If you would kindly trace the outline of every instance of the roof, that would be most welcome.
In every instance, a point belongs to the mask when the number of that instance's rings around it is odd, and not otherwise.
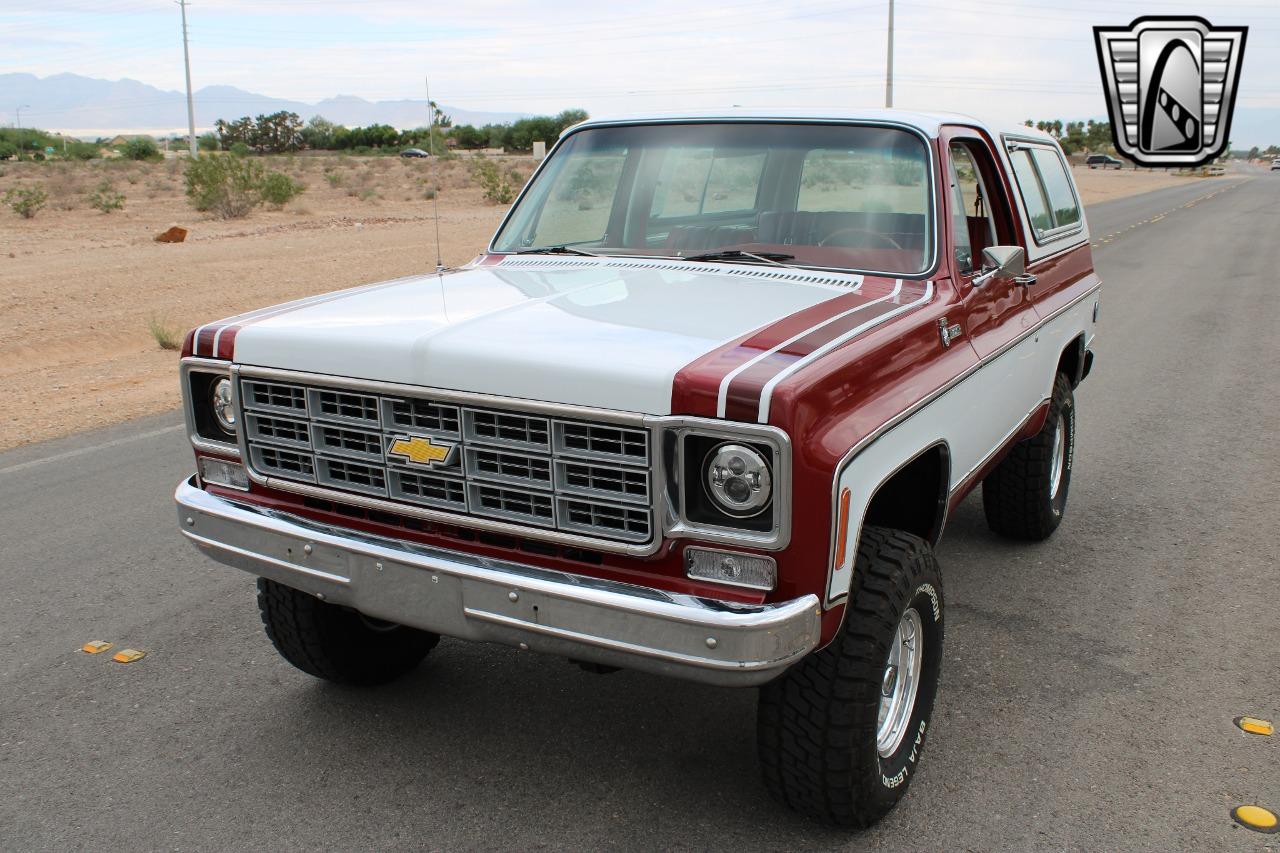
[[[813,108],[785,109],[735,108],[725,110],[612,115],[589,119],[574,127],[614,124],[674,121],[723,120],[743,121],[816,120],[894,122],[914,128],[930,137],[936,137],[944,124],[959,124],[975,126],[992,134],[1005,133],[1052,139],[1048,134],[1030,127],[985,121],[968,115],[946,112],[901,110],[880,108]]]

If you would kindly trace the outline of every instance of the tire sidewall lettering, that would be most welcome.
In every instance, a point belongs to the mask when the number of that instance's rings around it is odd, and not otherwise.
[[[901,785],[909,778],[911,771],[917,761],[924,743],[928,724],[928,720],[920,718],[915,738],[910,744],[910,750],[907,754],[907,763],[892,777],[886,776],[882,771],[881,776],[881,784],[888,789],[894,789]]]
[[[879,759],[880,772],[879,779],[883,789],[893,790],[906,784],[914,770],[921,755],[929,725],[929,715],[921,710],[919,703],[913,712],[915,733],[913,738],[909,734],[891,757]],[[928,655],[939,655],[943,615],[943,600],[938,588],[931,580],[922,580],[915,588],[902,610],[913,607],[920,613],[932,614],[932,622],[924,621],[930,644],[926,647]],[[927,707],[932,708],[932,690],[936,689],[936,682],[931,687]],[[933,665],[940,666],[940,658]],[[917,697],[918,704],[924,697]]]
[[[934,585],[930,583],[922,583],[916,590],[912,597],[913,600],[922,594],[928,596],[930,600],[933,619],[935,623],[940,622],[942,617],[941,599]]]

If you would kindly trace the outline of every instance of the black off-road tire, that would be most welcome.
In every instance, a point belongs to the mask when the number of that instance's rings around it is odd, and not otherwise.
[[[1075,409],[1071,383],[1064,373],[1056,376],[1048,413],[1040,433],[1015,445],[1006,457],[983,481],[982,500],[988,526],[995,533],[1013,539],[1028,541],[1044,541],[1057,529],[1065,512],[1074,456]],[[1055,432],[1060,428],[1064,430],[1062,467],[1058,488],[1054,489]]]
[[[375,685],[392,681],[413,670],[440,640],[437,634],[371,619],[353,610],[321,601],[314,596],[264,578],[259,578],[257,599],[260,613],[267,635],[281,656],[300,670],[318,678],[346,685]]]
[[[943,601],[939,568],[928,543],[913,535],[885,528],[865,527],[861,535],[844,622],[839,634],[825,649],[815,652],[760,689],[758,717],[758,747],[765,785],[773,796],[792,809],[820,821],[845,827],[866,828],[886,815],[903,796],[917,770],[930,722],[942,657]],[[888,756],[880,756],[877,739],[878,715],[889,653],[901,619],[910,608],[920,616],[924,641],[918,691],[899,746]]]

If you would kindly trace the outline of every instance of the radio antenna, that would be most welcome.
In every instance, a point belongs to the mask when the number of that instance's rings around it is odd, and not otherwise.
[[[435,161],[437,156],[434,150],[435,134],[435,118],[436,108],[430,97],[429,78],[424,78],[426,87],[429,115],[428,160],[429,179],[431,183],[436,255],[436,273],[441,276],[445,268],[442,261],[442,253],[440,237],[438,202],[439,187],[436,178],[437,171]]]

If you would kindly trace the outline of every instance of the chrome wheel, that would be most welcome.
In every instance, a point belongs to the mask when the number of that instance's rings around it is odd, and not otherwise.
[[[1051,455],[1050,484],[1049,499],[1054,500],[1061,486],[1066,466],[1066,452],[1067,448],[1065,415],[1059,414],[1055,427]]]
[[[882,677],[882,686],[878,717],[877,744],[879,755],[884,758],[892,756],[902,743],[915,707],[924,655],[924,635],[921,617],[915,608],[909,608],[903,615],[898,625]]]

